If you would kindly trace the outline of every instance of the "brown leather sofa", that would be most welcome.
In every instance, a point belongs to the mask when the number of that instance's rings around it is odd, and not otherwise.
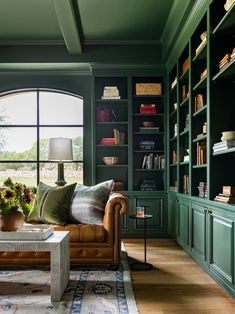
[[[71,224],[63,226],[55,224],[54,229],[58,231],[69,231],[70,235],[70,261],[71,265],[96,264],[104,264],[116,267],[119,265],[121,248],[120,219],[121,215],[126,213],[128,207],[126,198],[120,193],[111,194],[107,203],[106,203],[103,221],[103,225]],[[8,264],[22,265],[49,264],[49,253],[39,252],[0,252],[0,265],[10,265]]]

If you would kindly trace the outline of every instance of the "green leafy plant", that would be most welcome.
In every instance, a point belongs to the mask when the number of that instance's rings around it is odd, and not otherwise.
[[[10,177],[4,181],[4,186],[0,191],[0,213],[5,214],[9,214],[17,209],[21,209],[26,216],[27,216],[30,211],[32,210],[32,206],[33,196],[36,192],[35,188],[28,188],[23,184],[18,182],[14,183],[13,182]]]

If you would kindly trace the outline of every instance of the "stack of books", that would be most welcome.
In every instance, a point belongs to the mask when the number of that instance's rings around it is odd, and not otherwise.
[[[197,165],[201,165],[206,164],[207,160],[206,162],[206,142],[197,142],[197,156],[196,163]]]
[[[219,65],[219,69],[221,69],[228,64],[229,64],[231,56],[230,53],[228,53],[220,60]]]
[[[213,151],[214,153],[217,152],[225,150],[232,148],[234,148],[235,146],[235,140],[224,140],[226,141],[222,141],[214,144],[213,147]]]
[[[156,180],[152,179],[143,179],[142,181],[141,179],[140,190],[143,191],[153,191],[157,189],[157,187]]]
[[[199,182],[198,191],[199,189],[199,195],[197,196],[204,198],[208,197],[207,196],[207,182]]]
[[[124,185],[122,181],[120,181],[114,180],[113,186],[113,190],[118,191],[124,190]]]
[[[121,98],[119,94],[119,90],[118,90],[117,86],[105,86],[103,92],[102,100],[103,99],[119,99]]]
[[[115,138],[102,138],[100,142],[100,144],[105,145],[115,145]]]
[[[152,140],[148,141],[140,141],[139,144],[139,149],[144,150],[150,150],[155,148],[155,142]]]
[[[183,192],[184,194],[188,194],[189,192],[189,177],[186,173],[184,176],[183,174]]]
[[[223,193],[219,193],[214,199],[214,200],[225,203],[231,204],[235,204],[235,186],[223,186]]]
[[[143,114],[155,114],[157,113],[156,108],[156,104],[141,104],[140,107],[140,113]]]

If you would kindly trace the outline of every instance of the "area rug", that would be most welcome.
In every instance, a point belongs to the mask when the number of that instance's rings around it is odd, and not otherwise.
[[[50,272],[48,267],[31,267],[30,269],[22,266],[18,267],[0,267],[0,313],[17,314],[48,314],[52,313],[65,314],[73,313],[80,314],[116,314],[120,313],[131,314],[136,314],[138,312],[132,288],[130,272],[126,252],[122,251],[121,265],[117,271],[112,271],[105,267],[98,267],[92,266],[71,268],[69,283],[60,302],[51,304],[50,293]]]

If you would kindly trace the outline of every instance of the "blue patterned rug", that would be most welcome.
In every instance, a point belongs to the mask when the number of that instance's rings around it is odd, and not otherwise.
[[[50,273],[49,269],[44,267],[39,268],[13,267],[0,267],[0,313],[17,314],[48,314],[52,313],[65,314],[73,313],[80,314],[137,314],[138,312],[135,301],[132,288],[130,272],[126,252],[123,251],[120,267],[118,271],[113,271],[109,270],[105,267],[77,267],[71,268],[69,285],[68,285],[60,302],[52,304],[50,298]]]

